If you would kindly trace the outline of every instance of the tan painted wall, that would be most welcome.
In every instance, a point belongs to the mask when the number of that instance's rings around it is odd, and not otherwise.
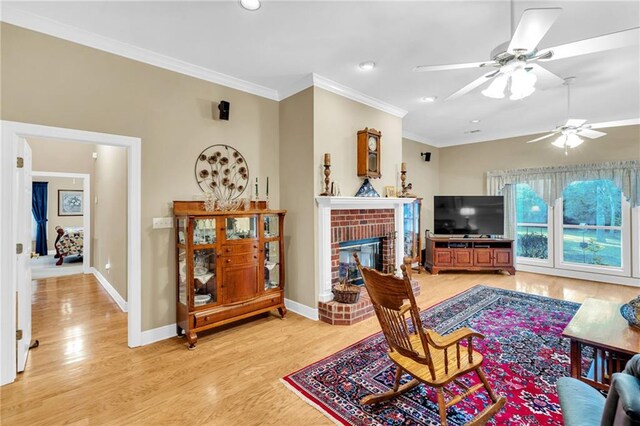
[[[313,219],[315,212],[314,189],[315,172],[312,166],[314,162],[313,122],[314,118],[313,107],[314,90],[310,88],[280,102],[280,147],[281,179],[280,190],[282,206],[288,210],[285,222],[286,297],[313,308],[317,306],[317,291],[313,278],[315,259],[315,249]]]
[[[406,182],[411,182],[413,186],[413,193],[419,197],[423,198],[421,214],[421,237],[424,245],[424,240],[423,238],[425,229],[433,229],[433,196],[438,194],[440,182],[439,174],[440,152],[439,148],[404,138],[403,138],[402,153],[403,162],[407,162],[407,178]],[[430,162],[425,162],[419,154],[423,152],[431,152],[431,158]]]
[[[230,144],[243,153],[249,165],[251,177],[259,176],[262,183],[267,175],[273,188],[279,188],[279,108],[277,102],[144,64],[3,23],[1,28],[2,94],[2,119],[138,137],[142,138],[142,283],[142,328],[147,330],[173,323],[175,319],[175,266],[173,230],[152,230],[152,217],[171,216],[171,201],[178,199],[190,199],[201,193],[195,182],[193,167],[197,155],[211,144]],[[212,119],[212,111],[220,100],[231,101],[230,122]],[[271,205],[279,208],[279,193],[271,191]]]
[[[47,216],[48,220],[47,227],[47,244],[48,250],[55,250],[55,242],[57,235],[55,228],[56,226],[67,227],[83,227],[83,216],[58,216],[58,190],[83,190],[83,179],[76,179],[74,184],[74,179],[70,178],[46,177],[33,177],[33,182],[48,182],[48,195]]]
[[[316,195],[324,191],[323,156],[325,152],[331,153],[331,179],[340,186],[342,196],[354,196],[362,183],[362,178],[357,177],[357,132],[367,127],[381,131],[381,179],[371,179],[371,182],[380,195],[384,196],[384,186],[396,185],[402,159],[402,119],[379,110],[351,100],[319,88],[314,88],[314,163],[315,179],[314,186]]]
[[[95,181],[94,202],[92,211],[94,220],[93,237],[94,244],[93,265],[109,282],[123,298],[127,300],[127,158],[126,148],[97,145],[96,150],[98,157],[95,163]],[[110,263],[110,270],[105,267],[106,263]]]
[[[486,172],[494,170],[574,164],[579,164],[623,160],[640,159],[640,126],[626,126],[622,127],[603,129],[608,135],[595,140],[588,140],[565,156],[562,150],[544,141],[527,145],[528,140],[534,139],[536,135],[444,148],[440,148],[440,195],[469,195],[484,194],[486,190]]]

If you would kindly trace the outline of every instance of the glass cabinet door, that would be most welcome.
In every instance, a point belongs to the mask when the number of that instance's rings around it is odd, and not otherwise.
[[[414,221],[414,207],[413,203],[411,204],[404,204],[403,208],[404,212],[404,255],[412,258],[415,256],[414,249],[414,240],[415,236]]]
[[[180,244],[185,244],[186,242],[186,229],[187,219],[182,217],[178,218],[177,218],[176,222],[177,234],[177,243]]]
[[[257,236],[257,216],[252,216],[250,217],[229,217],[225,219],[226,240],[255,239]]]
[[[264,238],[273,238],[279,236],[279,215],[263,215],[264,225]]]
[[[193,306],[197,307],[215,303],[217,302],[216,271],[216,254],[214,249],[197,249],[193,251],[193,292],[194,290]]]
[[[193,244],[196,245],[214,244],[216,241],[216,218],[203,218],[201,219],[193,219]]]
[[[280,287],[280,241],[271,241],[264,244],[264,287],[265,290],[274,289]]]
[[[186,251],[183,247],[178,250],[178,302],[186,306],[187,302],[187,260]]]

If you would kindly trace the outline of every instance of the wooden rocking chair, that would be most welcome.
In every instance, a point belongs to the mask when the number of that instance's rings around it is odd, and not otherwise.
[[[375,270],[363,267],[360,263],[358,256],[354,254],[355,261],[361,274],[386,340],[390,348],[388,355],[397,367],[393,389],[386,392],[366,396],[359,402],[364,405],[376,403],[389,400],[423,383],[436,389],[441,425],[447,426],[446,409],[481,389],[485,389],[493,402],[467,424],[474,425],[481,425],[485,423],[503,407],[506,401],[504,397],[495,395],[481,368],[483,358],[481,354],[473,350],[473,337],[484,339],[483,335],[465,327],[443,336],[432,330],[422,328],[418,308],[416,303],[406,265],[402,265],[403,279],[390,274],[383,274]],[[475,371],[481,382],[469,387],[458,380],[459,377]],[[404,371],[413,376],[413,380],[405,384],[399,385]],[[463,391],[457,395],[445,387],[452,382]],[[408,312],[415,328],[413,333],[409,332],[406,315]],[[467,340],[467,348],[461,347],[460,342]],[[446,403],[444,393],[451,397]]]

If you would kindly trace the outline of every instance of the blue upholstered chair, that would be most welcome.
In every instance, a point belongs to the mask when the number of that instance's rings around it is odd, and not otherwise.
[[[565,377],[558,379],[557,386],[565,426],[586,426],[595,425],[608,426],[613,425],[617,426],[640,425],[640,354],[634,356],[627,364],[623,372],[613,374],[613,378],[608,395],[606,398],[595,389],[585,383],[573,378]]]

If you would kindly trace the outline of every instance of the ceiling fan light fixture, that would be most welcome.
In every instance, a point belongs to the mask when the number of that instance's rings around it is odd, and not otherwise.
[[[553,143],[552,141],[552,145],[555,146],[559,148],[563,148],[565,147],[565,143],[567,139],[567,137],[565,134],[561,134]]]
[[[583,139],[580,138],[577,134],[573,133],[567,135],[567,139],[566,143],[568,147],[573,148],[577,147],[583,143]]]
[[[527,72],[523,67],[517,67],[510,76],[511,80],[511,94],[510,99],[515,100],[522,99],[531,95],[535,90],[535,84],[537,80],[536,75],[531,72]]]
[[[485,96],[496,99],[501,99],[505,96],[504,92],[506,88],[508,81],[508,77],[502,73],[497,76],[494,79],[489,86],[489,87],[482,91],[482,94]]]

